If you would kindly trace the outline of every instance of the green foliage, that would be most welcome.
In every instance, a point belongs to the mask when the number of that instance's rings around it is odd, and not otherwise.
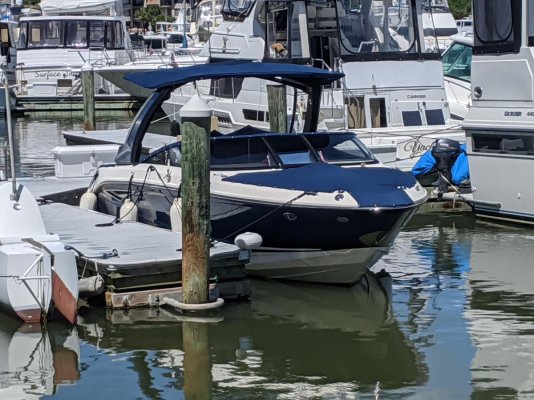
[[[165,16],[161,13],[160,7],[153,5],[138,9],[134,16],[136,20],[140,21],[146,30],[150,25],[153,30],[157,29],[156,28],[156,22],[162,21],[166,20]]]
[[[471,15],[471,0],[449,0],[449,5],[451,12],[453,15],[455,19],[460,19],[468,16]]]

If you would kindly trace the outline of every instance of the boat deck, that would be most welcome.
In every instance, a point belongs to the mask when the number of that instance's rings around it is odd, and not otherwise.
[[[135,222],[109,224],[115,219],[111,216],[60,203],[52,203],[40,206],[46,227],[49,232],[58,234],[63,242],[77,250],[78,270],[86,276],[98,273],[104,277],[109,291],[135,290],[179,285],[181,280],[182,250],[182,237],[179,233]],[[210,276],[228,280],[243,279],[245,275],[244,264],[249,258],[248,252],[243,253],[236,245],[214,242],[210,250]]]

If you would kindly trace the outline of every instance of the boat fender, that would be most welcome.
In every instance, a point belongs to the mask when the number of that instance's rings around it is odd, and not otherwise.
[[[234,240],[234,244],[242,250],[252,250],[258,248],[262,245],[262,238],[259,234],[251,232],[246,232],[237,236]]]
[[[102,294],[104,290],[104,279],[99,275],[89,277],[85,278],[81,278],[79,281],[79,298],[87,298],[96,296]]]
[[[180,198],[174,198],[174,199],[171,205],[169,213],[170,214],[171,230],[174,232],[181,232],[182,230],[182,220],[181,216],[182,204],[182,199]]]
[[[138,209],[137,205],[128,198],[126,198],[123,204],[120,209],[119,214],[119,220],[122,221],[132,221],[136,222],[138,217]]]
[[[79,206],[81,209],[90,210],[94,210],[96,209],[97,197],[95,193],[89,188],[81,197]]]

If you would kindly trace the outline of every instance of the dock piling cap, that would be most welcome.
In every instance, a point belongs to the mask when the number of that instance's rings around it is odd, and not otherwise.
[[[206,118],[211,117],[212,113],[212,109],[208,105],[197,93],[189,99],[185,105],[181,108],[180,112],[180,116],[182,119],[195,118]]]

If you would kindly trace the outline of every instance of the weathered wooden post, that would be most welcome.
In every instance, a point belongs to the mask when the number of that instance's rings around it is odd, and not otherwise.
[[[283,133],[287,132],[287,105],[286,88],[284,85],[273,83],[267,83],[268,104],[269,118],[270,130],[273,132],[278,132]]]
[[[187,304],[200,304],[208,302],[208,268],[210,241],[210,147],[209,136],[211,120],[211,108],[196,94],[184,105],[180,111],[182,126],[181,130],[182,134],[182,232],[182,252],[183,256],[182,269],[183,302]]]
[[[206,400],[211,399],[212,386],[211,363],[208,341],[208,323],[183,321],[183,343],[184,359],[183,363],[184,373],[184,380],[183,387],[186,400]]]
[[[93,67],[88,61],[81,68],[82,91],[83,97],[84,119],[84,130],[95,130],[96,125],[95,116],[95,99],[94,76],[94,72]]]

